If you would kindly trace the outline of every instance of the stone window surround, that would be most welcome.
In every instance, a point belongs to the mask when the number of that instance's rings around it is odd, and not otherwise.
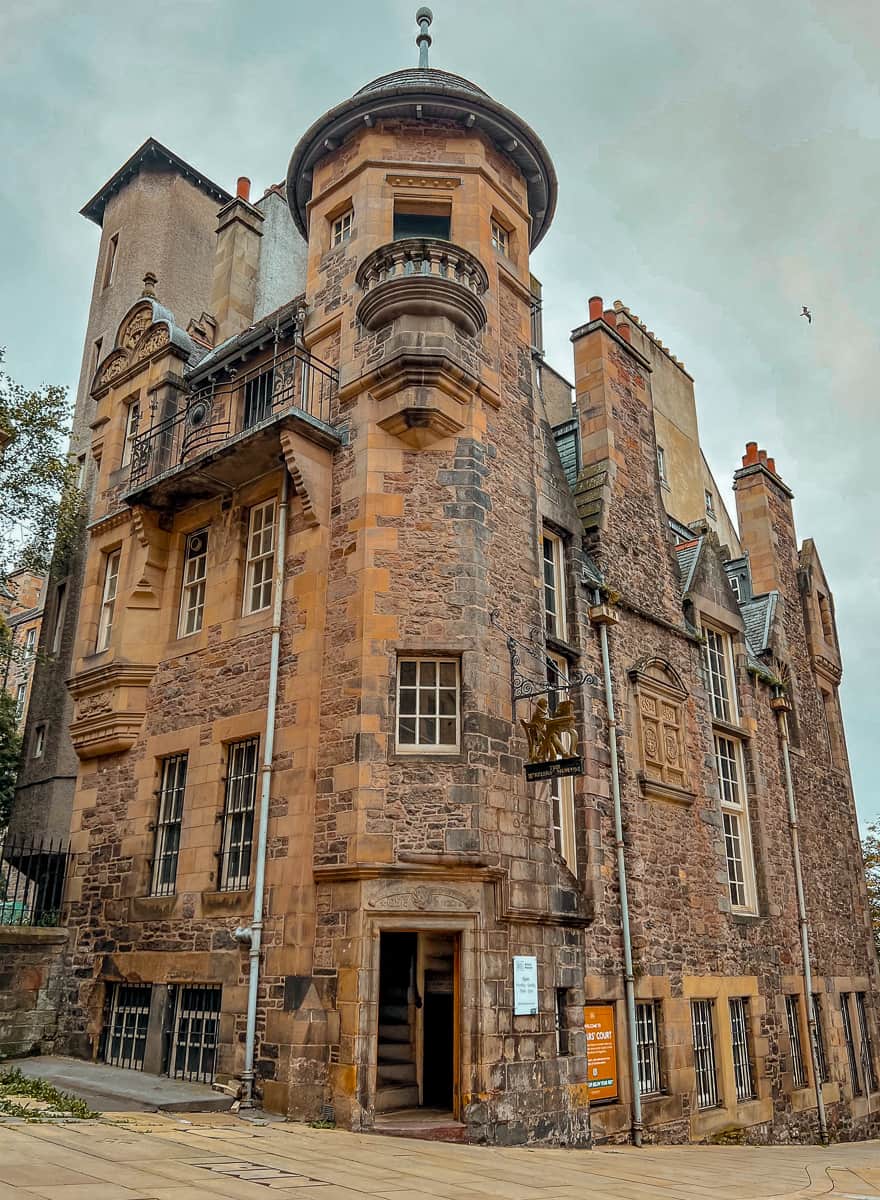
[[[542,598],[542,611],[544,615],[544,626],[547,637],[557,642],[567,643],[568,634],[568,598],[570,589],[568,585],[568,548],[565,534],[543,523],[541,529],[539,558]],[[551,560],[546,557],[546,545],[549,541],[552,548],[552,563],[554,602],[553,611],[554,627],[551,631],[548,622],[547,589],[546,568],[551,564]]]
[[[392,744],[394,757],[400,761],[407,761],[413,758],[434,757],[456,761],[464,752],[463,673],[461,655],[453,652],[414,650],[398,649],[395,659],[394,675],[393,726]],[[426,743],[400,743],[400,678],[401,666],[404,661],[433,662],[440,664],[446,662],[454,663],[456,670],[456,739],[454,744]]]
[[[97,614],[97,628],[94,653],[99,654],[110,648],[116,605],[119,598],[119,581],[122,569],[122,542],[102,548],[99,559],[100,567],[100,580],[101,598]],[[111,565],[115,562],[115,574],[111,574]],[[109,594],[112,581],[112,596]]]
[[[354,207],[351,195],[338,204],[326,216],[329,233],[328,250],[334,251],[354,237]]]

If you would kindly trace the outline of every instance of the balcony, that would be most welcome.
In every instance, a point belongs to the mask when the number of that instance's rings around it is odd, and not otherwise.
[[[145,504],[158,508],[223,494],[278,464],[280,429],[291,429],[318,445],[333,449],[342,439],[330,423],[331,405],[338,391],[338,371],[297,346],[228,381],[211,383],[181,397],[178,393],[165,400],[163,415],[154,411],[149,428],[137,434],[132,445],[130,479],[125,500],[130,504]]]
[[[482,299],[488,288],[488,275],[481,263],[470,253],[448,241],[428,238],[406,238],[380,247],[366,258],[357,271],[356,282],[364,293],[357,310],[357,317],[367,329],[374,330],[391,322],[401,316],[444,317],[470,336],[474,336],[486,325],[487,315]]]

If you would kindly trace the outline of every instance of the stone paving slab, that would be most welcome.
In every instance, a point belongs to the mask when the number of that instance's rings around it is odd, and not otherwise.
[[[608,1147],[587,1151],[484,1147],[355,1134],[276,1122],[256,1123],[227,1114],[172,1115],[140,1112],[85,1122],[0,1122],[0,1200],[783,1200],[813,1197],[852,1200],[880,1197],[880,1142],[847,1144],[830,1147]]]

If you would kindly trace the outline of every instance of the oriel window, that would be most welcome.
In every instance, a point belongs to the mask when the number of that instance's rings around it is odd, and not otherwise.
[[[100,609],[96,651],[104,651],[110,644],[114,620],[118,586],[118,581],[121,558],[121,550],[118,549],[104,555],[104,569],[101,608]]]
[[[250,509],[249,521],[244,606],[245,614],[255,613],[270,607],[272,600],[276,527],[276,501],[272,499]]]
[[[220,860],[220,890],[239,890],[249,887],[259,753],[259,737],[229,744],[228,750]]]
[[[450,753],[458,750],[460,741],[459,664],[457,659],[425,658],[401,658],[398,662],[397,752],[431,751],[437,753]]]
[[[185,543],[182,587],[179,620],[178,637],[188,636],[201,630],[203,623],[207,570],[208,530],[201,530],[188,535]]]
[[[159,792],[151,887],[151,895],[171,895],[175,891],[186,780],[188,755],[184,753],[163,759]]]

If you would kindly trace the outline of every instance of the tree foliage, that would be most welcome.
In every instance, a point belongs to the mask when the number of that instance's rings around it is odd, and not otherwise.
[[[21,740],[17,731],[16,708],[15,701],[7,692],[0,690],[0,832],[6,827],[11,812],[21,749]]]
[[[16,382],[3,368],[5,353],[0,348],[0,572],[25,567],[44,574],[48,568],[56,533],[62,538],[72,538],[79,522],[81,499],[73,486],[74,466],[68,462],[66,451],[70,430],[71,413],[66,387],[45,384],[32,390]]]
[[[876,821],[871,824],[862,840],[862,847],[870,911],[875,944],[880,955],[880,821]]]

